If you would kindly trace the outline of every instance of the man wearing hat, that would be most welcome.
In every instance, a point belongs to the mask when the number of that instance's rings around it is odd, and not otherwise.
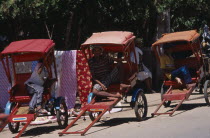
[[[120,98],[121,96],[121,94],[119,93],[113,94],[106,91],[109,86],[113,83],[120,82],[120,90],[131,87],[129,86],[131,85],[127,85],[122,82],[124,76],[122,65],[122,59],[119,59],[113,58],[109,56],[103,52],[104,49],[100,46],[94,46],[93,50],[92,51],[94,55],[88,62],[89,62],[90,69],[94,83],[93,89],[92,91],[95,95],[105,97],[113,97]],[[114,69],[111,68],[111,65],[113,65],[114,61],[118,62],[118,63]]]
[[[173,57],[171,56],[171,52],[172,52],[170,48],[167,47],[167,45],[164,45],[162,48],[160,58],[160,67],[163,71],[166,76],[169,80],[176,80],[178,84],[182,85],[181,77],[183,79],[187,89],[193,88],[197,85],[196,84],[192,82],[192,79],[189,71],[187,67],[185,66],[180,67],[176,69],[175,66]],[[190,90],[193,91],[193,89]]]

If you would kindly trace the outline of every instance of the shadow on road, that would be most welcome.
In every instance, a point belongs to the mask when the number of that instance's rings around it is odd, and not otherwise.
[[[112,127],[124,124],[128,123],[126,124],[128,124],[132,122],[138,122],[137,118],[133,118],[126,117],[122,118],[115,118],[105,121],[101,121],[102,123],[92,126],[95,127],[105,127],[107,128],[103,128],[99,130],[97,130],[93,132],[87,133],[86,135],[98,132],[99,131],[101,131],[109,128]],[[152,117],[147,117],[145,120],[141,121],[139,121],[139,122],[142,122],[147,120],[151,118]]]
[[[20,137],[25,137],[34,136],[32,137],[44,134],[48,134],[54,131],[59,129],[59,127],[57,126],[38,126],[34,128],[32,128],[30,129],[25,131],[25,133]]]
[[[178,111],[183,111],[179,113],[174,112],[176,113],[175,114],[171,116],[176,116],[177,115],[185,112],[193,109],[198,107],[202,107],[207,106],[206,103],[190,103],[186,104],[182,104],[177,110]],[[174,108],[178,105],[176,104],[172,105],[169,107]],[[171,111],[174,109],[171,109],[166,112]]]

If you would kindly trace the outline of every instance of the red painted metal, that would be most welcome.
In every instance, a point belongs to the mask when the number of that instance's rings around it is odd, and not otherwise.
[[[163,97],[166,101],[181,100],[183,100],[181,99],[186,98],[186,93],[185,92],[183,93],[169,94],[164,94]]]
[[[35,114],[22,114],[18,115],[10,115],[8,119],[9,119],[9,122],[27,122],[33,120],[35,120],[36,116]],[[16,121],[14,120],[19,118],[25,118],[25,120],[20,120]]]
[[[53,79],[57,80],[57,74],[55,66],[54,48],[53,48],[55,44],[52,40],[48,39],[33,39],[29,40],[25,40],[13,42],[8,46],[1,52],[1,60],[7,76],[12,86],[12,87],[8,92],[10,95],[10,102],[16,103],[16,105],[13,109],[8,118],[3,128],[0,128],[0,131],[2,131],[6,124],[10,122],[27,122],[22,129],[18,134],[16,137],[20,137],[21,135],[30,123],[32,121],[36,119],[37,115],[38,114],[29,114],[28,112],[21,114],[18,113],[18,110],[22,107],[27,106],[27,103],[29,103],[31,99],[31,95],[29,95],[25,88],[24,82],[30,77],[31,73],[24,73],[18,74],[15,69],[15,63],[19,62],[36,61],[42,59],[44,60],[45,67],[46,67],[49,75],[48,78],[52,80],[52,73],[51,67],[54,67],[55,78],[53,78]],[[45,88],[44,90],[43,97],[43,101],[47,101],[51,98],[50,89],[51,88]],[[9,57],[10,58],[12,62],[13,76],[14,82],[11,81],[12,76],[10,73]],[[54,62],[54,66],[50,66],[53,64]]]
[[[166,43],[179,42],[185,41],[189,43],[190,43],[198,39],[199,39],[200,34],[196,32],[198,31],[195,30],[188,30],[190,31],[185,31],[179,32],[169,33],[163,34],[163,36],[158,40],[154,43],[151,45],[154,47],[158,45]],[[182,47],[184,46],[180,45],[179,45],[181,49],[181,47],[184,48]],[[191,49],[190,47],[189,49]]]
[[[81,46],[81,49],[85,56],[87,60],[91,58],[93,55],[92,50],[89,48],[96,47],[99,45],[103,48],[105,52],[115,53],[116,52],[122,52],[126,63],[123,63],[123,67],[126,72],[126,76],[125,78],[129,85],[137,77],[136,75],[138,71],[138,65],[131,62],[130,59],[130,55],[131,51],[134,52],[135,61],[137,61],[135,53],[134,43],[134,39],[135,37],[132,32],[116,31],[110,31],[108,32],[93,33],[91,37],[86,40]],[[121,99],[122,98],[111,98],[99,100],[99,101],[95,98],[93,98],[91,102],[83,107],[81,113],[66,127],[63,131],[59,133],[60,136],[64,134],[79,134],[83,135],[101,118],[106,112],[111,110]],[[98,111],[103,112],[85,128],[84,131],[68,132],[67,131],[86,111],[92,112],[96,112]],[[120,84],[115,84],[117,85],[112,85],[108,88],[107,92],[119,92],[120,90]]]
[[[112,47],[123,46],[127,45],[128,42],[132,41],[135,37],[132,32],[120,31],[108,31],[106,32],[93,33],[91,37],[86,40],[82,45],[82,46],[89,45],[94,45],[92,46],[99,44],[106,44],[110,45],[110,49],[112,44]]]
[[[164,34],[161,38],[151,45],[159,62],[160,53],[160,49],[162,44],[172,43],[173,45],[170,46],[169,49],[174,52],[185,51],[189,51],[190,49],[194,55],[194,57],[190,57],[183,59],[176,60],[174,61],[176,68],[183,66],[187,66],[188,68],[192,68],[197,71],[193,74],[191,74],[193,78],[192,79],[193,83],[198,83],[200,79],[200,73],[202,73],[198,70],[204,65],[202,52],[200,47],[199,36],[200,36],[197,32],[196,30],[192,30],[188,31],[179,32]],[[176,88],[177,89],[182,89],[186,88],[186,86],[183,82],[183,85],[178,84],[176,81],[168,80],[165,76],[164,86],[170,86],[170,89],[164,94],[162,98],[163,98],[162,101],[157,108],[152,114],[152,116],[157,115],[168,114],[171,116],[180,106],[183,102],[184,100],[188,99],[194,89],[194,87],[188,90],[184,90],[181,92],[177,92]],[[158,111],[164,103],[164,102],[169,101],[173,101],[175,100],[180,100],[179,104],[174,108],[172,112],[162,113],[157,113]],[[182,42],[182,44],[176,44],[176,42]]]
[[[86,105],[82,110],[80,114],[67,126],[63,131],[58,133],[61,137],[64,134],[79,134],[83,135],[98,121],[106,112],[111,110],[113,107],[114,106],[122,99],[120,98],[113,98],[109,99],[109,102],[97,102],[94,97],[94,99],[90,102],[92,103]],[[69,128],[71,128],[78,119],[87,111],[91,111],[91,109],[94,109],[95,111],[99,111],[103,112],[85,128],[84,131],[67,132]],[[104,103],[107,103],[105,106]],[[101,110],[102,109],[104,110]]]
[[[19,138],[28,126],[31,122],[33,120],[28,120],[27,122],[18,134],[19,135],[15,136],[15,138]]]
[[[29,40],[23,40],[10,43],[10,45],[5,48],[1,53],[1,55],[17,53],[47,53],[49,50],[50,49],[54,46],[54,42],[52,40],[48,39],[31,39]]]

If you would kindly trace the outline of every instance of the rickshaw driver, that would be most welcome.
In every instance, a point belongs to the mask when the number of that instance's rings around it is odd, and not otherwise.
[[[45,70],[44,72],[44,67],[43,60],[39,60],[39,61],[36,66],[32,74],[31,73],[31,77],[24,83],[26,86],[26,88],[29,94],[33,94],[32,98],[29,104],[29,113],[33,113],[35,112],[34,110],[35,106],[37,107],[37,111],[39,111],[41,108],[42,96],[44,89],[43,84],[44,86],[45,79],[47,76],[47,74]]]
[[[95,47],[94,47],[92,51],[94,55],[88,62],[90,67],[90,69],[92,76],[93,80],[95,83],[92,91],[94,95],[105,97],[112,97],[121,98],[121,94],[120,93],[112,94],[108,92],[106,92],[107,88],[111,84],[115,82],[119,82],[120,80],[120,90],[127,89],[125,88],[129,88],[132,86],[122,83],[122,82],[124,78],[123,67],[121,66],[122,64],[122,59],[118,58],[113,58],[103,53],[103,48],[99,46]],[[115,68],[111,70],[110,65],[111,65],[115,62],[114,61],[118,62]]]
[[[183,66],[177,69],[175,69],[174,60],[172,56],[169,54],[171,53],[170,49],[164,50],[162,47],[162,50],[160,58],[160,67],[163,71],[168,79],[172,80],[176,80],[178,84],[182,85],[182,82],[180,78],[182,78],[184,81],[186,85],[187,89],[189,89],[193,87],[195,87],[196,84],[194,83],[192,83],[192,79],[188,69],[186,66]]]

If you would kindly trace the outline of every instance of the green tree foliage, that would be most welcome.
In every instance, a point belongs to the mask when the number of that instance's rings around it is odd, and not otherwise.
[[[114,30],[129,31],[134,32],[135,36],[143,38],[144,46],[150,46],[153,42],[157,28],[157,16],[166,10],[170,9],[171,31],[179,31],[193,29],[201,30],[204,24],[208,23],[210,16],[209,6],[210,2],[209,0],[0,0],[0,35],[7,35],[9,42],[22,39],[43,38],[49,38],[49,34],[52,34],[52,39],[55,40],[57,49],[78,49],[80,44],[84,42],[93,32],[109,31]]]
[[[192,29],[196,29],[201,30],[201,28],[205,25],[203,24],[208,24],[210,19],[210,11],[209,7],[210,5],[210,1],[208,0],[161,0],[161,2],[158,2],[157,5],[157,10],[159,13],[162,12],[167,9],[170,9],[171,17],[171,30],[172,32],[177,31],[188,30]]]

